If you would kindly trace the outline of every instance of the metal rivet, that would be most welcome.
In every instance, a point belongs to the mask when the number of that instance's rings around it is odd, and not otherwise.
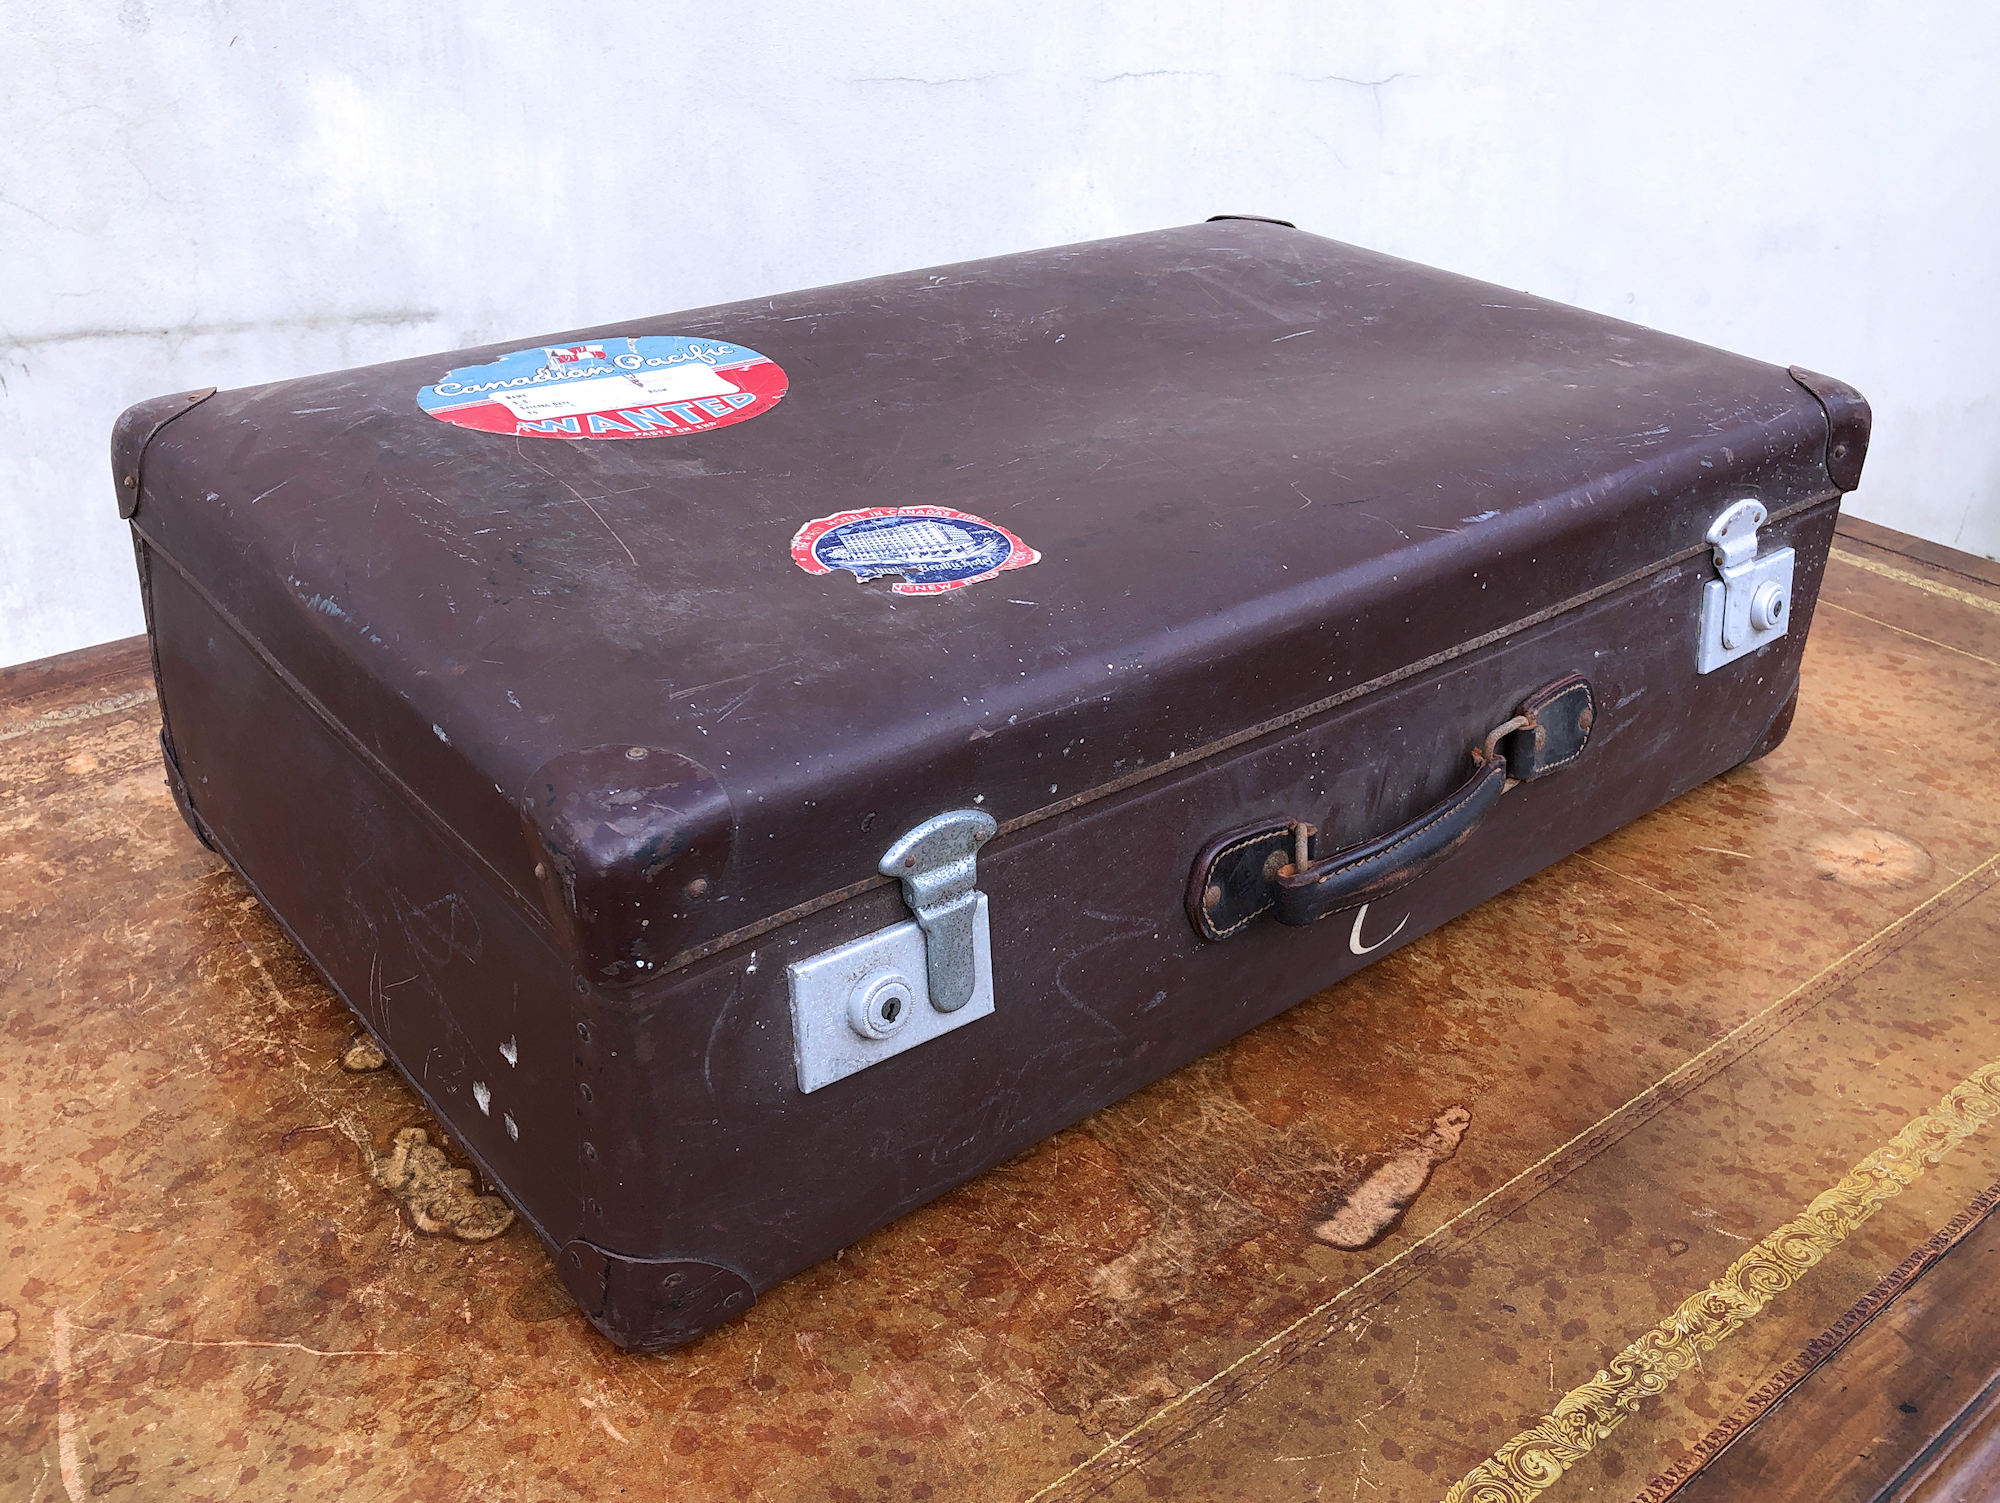
[[[583,1145],[584,1155],[588,1161],[595,1163],[598,1157],[597,1152],[593,1144],[586,1142]]]
[[[1833,457],[1837,459],[1842,459],[1846,457],[1849,446],[1844,442],[1835,446],[1833,450]]]
[[[724,1308],[733,1309],[741,1305],[745,1299],[742,1291],[734,1291],[723,1300]]]
[[[123,480],[123,485],[127,488],[136,488],[136,476],[132,475],[126,475]]]
[[[577,1033],[580,1039],[585,1042],[589,1042],[591,1036],[588,1025],[580,1022],[577,1026]]]
[[[1594,711],[1587,708],[1578,716],[1579,729],[1588,730],[1594,722]]]
[[[593,1217],[598,1217],[602,1215],[602,1209],[601,1204],[594,1198],[587,1201],[586,1208],[589,1214]]]
[[[538,862],[534,868],[533,874],[536,880],[545,880],[547,876],[547,867],[545,863]]]
[[[698,877],[688,883],[685,890],[689,897],[698,898],[704,895],[709,889],[710,884],[706,878]]]
[[[917,863],[917,858],[913,855],[905,858],[903,865],[907,868],[914,868]]]
[[[1212,908],[1221,902],[1223,894],[1219,885],[1210,885],[1204,890],[1203,899],[1204,905]]]
[[[594,1096],[590,1086],[586,1083],[579,1083],[579,1091],[581,1096],[584,1101],[589,1102],[593,1100]]]
[[[630,760],[643,760],[649,755],[646,747],[635,746],[627,749],[625,755]]]

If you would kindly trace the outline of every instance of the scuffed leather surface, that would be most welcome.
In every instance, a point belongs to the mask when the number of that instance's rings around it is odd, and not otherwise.
[[[657,748],[612,745],[579,750],[554,759],[535,774],[521,797],[531,848],[536,854],[545,903],[575,953],[579,967],[597,983],[622,987],[645,979],[678,948],[695,916],[711,901],[730,858],[735,824],[729,799],[713,776],[693,759]]]

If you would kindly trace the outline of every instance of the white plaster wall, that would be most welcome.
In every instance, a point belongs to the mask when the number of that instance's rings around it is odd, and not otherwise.
[[[234,385],[914,267],[1247,211],[1853,381],[1875,404],[1876,440],[1856,512],[1957,547],[2000,555],[2000,162],[2000,9],[1982,4],[1591,4],[1528,0],[1263,0],[956,0],[950,4],[608,0],[564,3],[0,0],[0,664],[140,631],[128,544],[113,503],[104,446],[112,418],[130,401],[179,387]]]

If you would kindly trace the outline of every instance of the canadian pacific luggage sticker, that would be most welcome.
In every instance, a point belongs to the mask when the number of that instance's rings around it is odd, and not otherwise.
[[[442,421],[497,434],[575,439],[639,439],[700,432],[741,422],[767,411],[783,397],[789,384],[783,368],[754,350],[726,342],[670,336],[621,336],[595,342],[512,351],[491,364],[455,369],[417,394],[419,408]]]
[[[902,576],[891,588],[904,595],[930,595],[955,590],[1037,562],[1042,556],[1005,528],[975,516],[942,507],[919,506],[845,511],[808,522],[794,536],[790,550],[797,565],[815,576],[846,568],[863,581],[885,576]]]

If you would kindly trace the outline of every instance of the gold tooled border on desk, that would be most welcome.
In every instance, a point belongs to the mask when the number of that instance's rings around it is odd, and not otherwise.
[[[1532,1503],[1637,1410],[1642,1400],[1663,1393],[1679,1375],[1699,1365],[1701,1355],[1728,1339],[1844,1242],[1884,1204],[1922,1176],[1931,1165],[2000,1115],[2000,1058],[1982,1066],[1816,1198],[1801,1215],[1775,1229],[1738,1258],[1722,1276],[1681,1302],[1674,1312],[1630,1343],[1590,1380],[1567,1393],[1540,1422],[1509,1439],[1444,1493],[1444,1503]]]
[[[1990,612],[2000,613],[2000,599],[1968,591],[1910,571],[1898,568],[1847,550],[1836,547],[1830,550],[1831,557],[1849,565],[1930,594]]]
[[[1654,1083],[1392,1257],[1315,1306],[1045,1484],[1026,1503],[1089,1499],[1115,1484],[1125,1474],[1213,1422],[1304,1353],[1427,1272],[1448,1252],[1522,1207],[1696,1089],[1804,1012],[2000,883],[2000,854],[1993,855],[1857,945]]]
[[[1769,1375],[1672,1466],[1653,1477],[1629,1503],[1662,1503],[1715,1460],[1747,1429],[1834,1356],[1900,1293],[1980,1226],[2000,1203],[2000,1182],[1980,1194],[1791,1359]]]
[[[1867,622],[1876,627],[1926,644],[1930,646],[1980,663],[1990,668],[2000,668],[2000,661],[1967,650],[1894,624],[1826,599],[1822,595],[1816,608],[1834,611]]]

